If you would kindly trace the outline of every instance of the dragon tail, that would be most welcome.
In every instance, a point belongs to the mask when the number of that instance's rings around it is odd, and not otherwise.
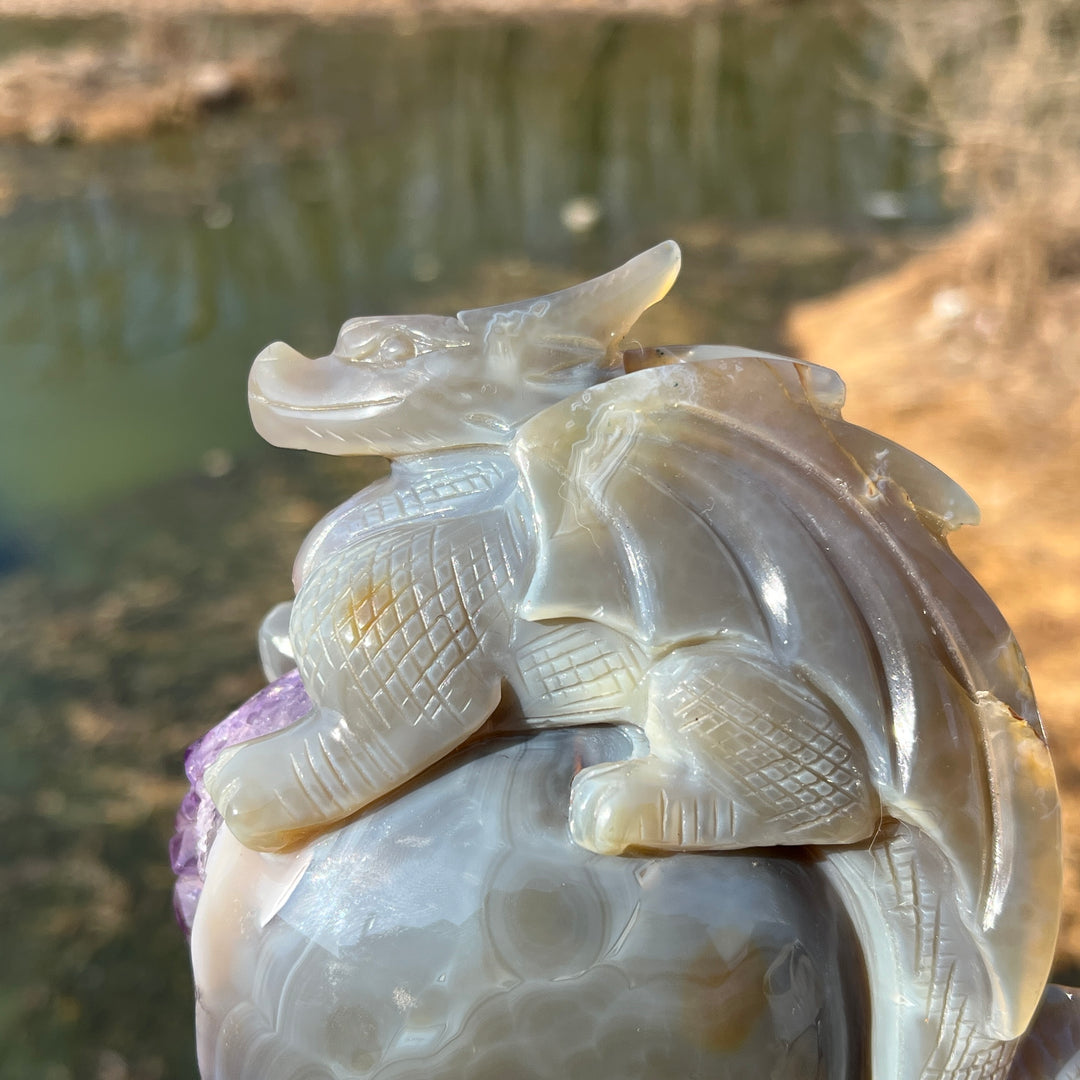
[[[989,1080],[1005,1076],[1016,1047],[1037,1008],[1053,958],[1061,895],[1060,821],[1053,775],[1045,745],[1036,733],[993,696],[981,693],[973,704],[980,714],[992,792],[992,851],[982,853],[988,868],[983,886],[973,898],[963,857],[932,818],[887,821],[874,841],[866,847],[829,849],[824,857],[828,875],[841,896],[863,947],[871,1001],[871,1074],[874,1080]]]

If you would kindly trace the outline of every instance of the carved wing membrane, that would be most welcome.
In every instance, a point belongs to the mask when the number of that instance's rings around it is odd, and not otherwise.
[[[827,370],[755,355],[728,355],[636,372],[547,409],[522,428],[512,450],[533,498],[539,525],[536,569],[522,612],[531,619],[583,618],[605,623],[659,652],[688,641],[716,637],[771,650],[777,659],[841,707],[864,743],[879,793],[892,814],[932,835],[958,873],[971,926],[1005,976],[1021,940],[1045,951],[1052,911],[1038,919],[1016,915],[1015,888],[1030,896],[1033,882],[1014,879],[1026,846],[1056,843],[1052,773],[1046,768],[1021,776],[1014,763],[1017,744],[1041,744],[1041,728],[1019,651],[1001,615],[943,542],[946,531],[977,516],[972,503],[954,483],[919,457],[840,418],[843,383]],[[1002,1000],[1005,1015],[1024,1006]]]

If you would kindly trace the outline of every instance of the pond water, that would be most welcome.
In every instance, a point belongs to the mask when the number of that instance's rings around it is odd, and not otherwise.
[[[816,223],[850,229],[900,209],[908,225],[941,221],[933,146],[911,140],[849,89],[846,77],[873,69],[876,40],[819,14],[799,11],[775,18],[709,14],[682,21],[563,20],[540,24],[469,22],[431,27],[378,24],[221,24],[210,36],[280,36],[295,92],[281,108],[219,116],[197,129],[124,146],[0,147],[0,170],[19,196],[0,227],[0,526],[17,529],[45,513],[95,506],[108,496],[199,465],[209,450],[243,455],[256,447],[243,402],[246,368],[263,343],[281,337],[306,350],[325,351],[345,316],[438,305],[481,261],[504,256],[596,273],[693,221]],[[567,203],[581,198],[599,221],[584,234],[565,227]],[[23,23],[5,37],[5,50],[41,39],[46,29]],[[48,24],[53,40],[88,28]],[[102,38],[118,33],[117,23],[90,26]],[[467,297],[470,302],[514,297],[513,280],[498,297]]]

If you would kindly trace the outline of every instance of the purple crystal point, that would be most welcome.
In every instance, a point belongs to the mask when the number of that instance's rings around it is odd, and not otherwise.
[[[204,881],[207,854],[222,820],[206,790],[203,781],[204,773],[225,748],[283,728],[299,719],[311,709],[311,703],[304,689],[298,672],[294,669],[259,691],[188,748],[185,757],[185,772],[192,786],[177,811],[175,831],[169,846],[170,861],[177,878],[174,888],[174,907],[178,920],[188,936]]]

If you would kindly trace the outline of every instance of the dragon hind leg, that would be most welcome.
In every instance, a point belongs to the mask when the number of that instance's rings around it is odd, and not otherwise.
[[[598,852],[617,852],[633,847],[673,850],[718,850],[786,844],[842,844],[871,836],[881,817],[864,753],[843,717],[781,666],[760,657],[749,657],[724,646],[710,644],[679,649],[655,664],[645,677],[645,730],[651,749],[647,757],[590,767],[575,776],[571,805],[571,831],[578,844]]]

